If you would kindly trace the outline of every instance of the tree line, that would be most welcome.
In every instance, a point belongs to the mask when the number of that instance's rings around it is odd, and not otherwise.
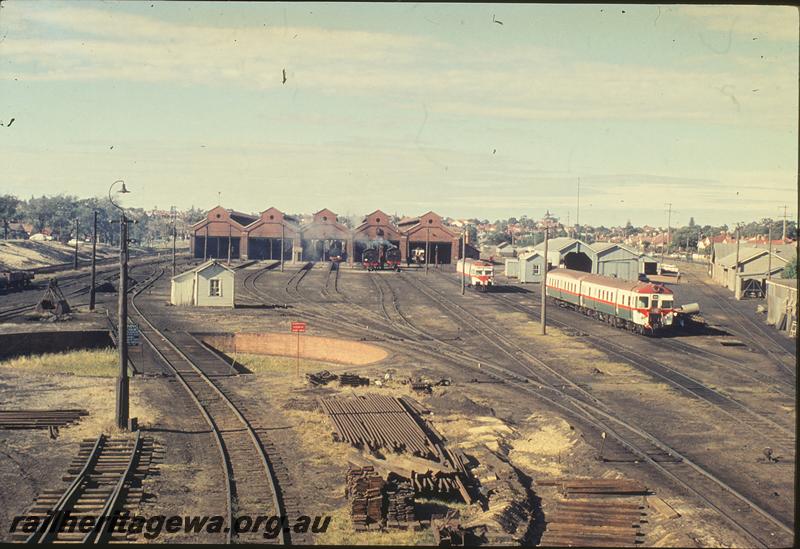
[[[0,236],[7,238],[11,223],[31,224],[32,228],[31,234],[48,230],[53,238],[64,243],[75,237],[82,240],[92,237],[94,212],[97,211],[97,233],[99,242],[112,244],[119,242],[119,224],[120,212],[107,197],[80,198],[72,195],[60,195],[33,197],[24,200],[9,194],[0,196]],[[171,238],[173,227],[173,219],[169,217],[151,216],[143,208],[129,208],[125,207],[126,216],[136,222],[129,225],[129,237],[140,244],[146,245],[156,241]],[[182,212],[176,212],[175,223],[178,238],[183,238],[187,231],[188,226],[202,219],[204,212],[195,208]],[[76,220],[78,229],[76,234]]]

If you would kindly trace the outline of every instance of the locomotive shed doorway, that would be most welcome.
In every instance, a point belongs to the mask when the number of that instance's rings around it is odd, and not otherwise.
[[[197,259],[228,259],[228,254],[229,240],[231,245],[230,255],[231,259],[240,259],[240,237],[217,237],[211,236],[207,238],[208,243],[206,247],[206,238],[203,236],[195,236],[195,250],[194,257]]]
[[[276,260],[280,259],[281,253],[281,238],[274,238],[250,237],[248,240],[248,258],[256,260]],[[292,240],[287,238],[283,240],[284,260],[290,260],[292,255]]]
[[[427,247],[430,256],[425,257],[425,261],[430,264],[450,264],[452,261],[452,244],[449,242],[428,242]],[[409,252],[407,256],[413,262],[414,250],[417,249],[426,250],[426,241],[409,241]]]
[[[359,262],[363,261],[363,255],[366,250],[372,248],[383,248],[384,257],[387,249],[399,248],[401,242],[397,241],[388,241],[366,240],[356,240],[354,243],[354,261]]]
[[[583,252],[569,252],[564,257],[564,266],[568,269],[590,273],[592,272],[592,261],[590,257]]]
[[[338,239],[332,239],[320,240],[315,239],[311,240],[302,240],[303,257],[305,261],[329,261],[332,255],[341,255],[347,251],[346,246],[346,240]]]

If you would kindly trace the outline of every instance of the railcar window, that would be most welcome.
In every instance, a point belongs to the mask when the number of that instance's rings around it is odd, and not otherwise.
[[[671,300],[663,300],[661,303],[661,307],[667,309],[672,308],[673,306],[673,301]]]
[[[649,300],[647,296],[640,296],[638,300],[638,306],[641,308],[648,308],[649,306]]]

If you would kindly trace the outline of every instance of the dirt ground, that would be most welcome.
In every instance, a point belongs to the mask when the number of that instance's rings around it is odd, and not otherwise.
[[[380,459],[333,440],[331,423],[319,408],[318,400],[329,395],[374,392],[395,396],[410,395],[431,411],[430,421],[451,448],[459,448],[471,459],[474,475],[486,490],[489,506],[426,502],[420,509],[457,509],[463,524],[489,526],[489,542],[535,544],[539,534],[526,521],[551,508],[562,497],[551,487],[537,484],[559,478],[634,478],[646,483],[654,494],[647,497],[646,546],[745,546],[741,538],[712,510],[702,507],[675,486],[631,462],[603,462],[598,459],[600,440],[596,433],[503,383],[490,383],[473,368],[424,358],[374,336],[356,343],[379,349],[366,354],[346,342],[330,346],[337,352],[304,357],[297,376],[294,356],[282,356],[272,347],[268,357],[257,347],[234,350],[237,362],[251,373],[216,380],[242,407],[245,414],[278,449],[289,470],[304,513],[332,516],[330,530],[315,537],[316,544],[431,544],[431,530],[353,534],[344,493],[347,464],[373,464],[382,472],[407,463],[402,455]],[[730,436],[730,424],[709,422],[713,411],[658,379],[593,347],[589,342],[552,326],[546,339],[537,335],[537,326],[526,315],[472,294],[463,301],[495,325],[507,327],[519,345],[566,372],[575,382],[667,437],[666,418],[680,417],[682,450],[690,447],[699,458],[717,459],[716,467],[732,475],[737,463],[758,481],[783,493],[791,490],[782,476],[748,461],[756,448],[742,448],[742,435]],[[92,413],[78,425],[62,430],[59,440],[49,441],[46,432],[0,432],[0,448],[9,459],[0,460],[0,522],[24,510],[41,488],[51,485],[77,450],[78,441],[113,426],[113,379],[44,373],[0,366],[0,400],[5,408],[24,407],[32,396],[40,407],[85,407]],[[157,473],[145,481],[146,500],[139,511],[145,514],[225,514],[221,462],[210,434],[197,411],[173,377],[133,378],[134,410],[145,430],[166,449]],[[143,298],[152,308],[154,317],[173,329],[205,334],[272,333],[287,339],[289,322],[303,318],[293,307],[276,309],[196,310],[165,307],[167,286],[163,283]],[[442,312],[396,277],[388,279],[399,296],[399,306],[418,328],[429,329],[444,339],[452,337],[486,360],[501,360],[499,351],[481,337],[477,328]],[[339,301],[351,300],[378,312],[378,295],[367,274],[341,272]],[[752,390],[754,401],[761,397],[741,372],[710,363],[699,376],[741,396]],[[303,374],[324,369],[335,373],[352,372],[372,379],[370,387],[309,386]],[[453,385],[433,388],[431,394],[413,392],[407,380],[424,377],[432,381],[448,377]],[[282,287],[293,272],[287,267],[287,273],[271,272],[265,286],[289,301]],[[502,531],[497,522],[519,504],[523,516],[516,531]],[[310,271],[301,288],[316,295],[324,284],[325,272]],[[310,321],[309,336],[337,339],[337,331]],[[687,361],[653,348],[650,353],[688,369]],[[186,535],[156,541],[222,541]],[[721,350],[737,358],[743,351]],[[219,349],[230,354],[232,349],[221,344]],[[782,413],[794,415],[792,407]]]

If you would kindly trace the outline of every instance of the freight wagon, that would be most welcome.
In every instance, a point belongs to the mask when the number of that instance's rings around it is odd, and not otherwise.
[[[29,287],[34,277],[33,272],[25,271],[2,270],[4,271],[0,271],[0,292],[4,293],[10,291],[21,290]]]

